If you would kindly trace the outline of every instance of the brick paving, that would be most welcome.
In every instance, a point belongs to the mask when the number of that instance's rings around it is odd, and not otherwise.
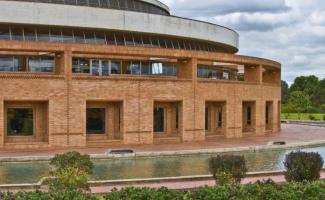
[[[243,147],[265,145],[272,141],[285,141],[289,144],[295,143],[308,142],[316,141],[325,140],[325,127],[308,126],[288,124],[283,124],[281,132],[277,134],[273,134],[261,136],[247,136],[243,138],[229,139],[221,138],[217,140],[213,141],[195,142],[175,144],[163,144],[141,145],[112,145],[104,147],[88,148],[61,148],[55,148],[51,147],[22,149],[4,148],[0,148],[0,157],[30,156],[48,156],[67,151],[76,150],[82,153],[93,154],[101,154],[105,152],[109,149],[131,148],[137,152],[150,152],[167,151],[190,150],[209,149],[222,148]]]

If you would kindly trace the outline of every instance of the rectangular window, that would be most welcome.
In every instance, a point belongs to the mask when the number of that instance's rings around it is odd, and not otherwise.
[[[82,31],[73,31],[74,35],[74,42],[77,43],[85,43],[85,39],[84,34]]]
[[[106,132],[106,109],[104,108],[87,108],[86,111],[86,124],[87,134],[105,134]]]
[[[160,107],[156,107],[158,108],[154,108],[154,132],[164,132],[164,108]]]
[[[91,60],[91,74],[97,76],[101,75],[100,74],[100,61],[98,60]]]
[[[142,62],[141,65],[141,75],[150,75],[151,74],[150,71],[150,63],[148,62]]]
[[[109,76],[109,61],[102,61],[102,67],[101,72],[102,70],[102,76]]]
[[[111,74],[121,74],[121,61],[111,61]]]
[[[251,116],[252,118],[251,113],[252,115],[251,111],[252,113],[251,106],[248,106],[247,109],[247,117],[246,121],[247,119],[246,124],[248,125],[252,125],[252,121]]]
[[[54,58],[50,57],[30,57],[28,60],[29,72],[54,72]]]
[[[61,30],[50,30],[50,41],[53,42],[62,42],[62,34]]]
[[[115,36],[113,33],[108,33],[108,32],[104,35],[106,35],[106,40],[108,45],[116,45]]]
[[[205,130],[209,130],[209,119],[210,121],[209,113],[209,109],[207,106],[205,109]]]
[[[7,136],[33,136],[34,128],[34,124],[33,109],[31,108],[9,108],[7,111]]]
[[[86,59],[77,58],[73,58],[73,62],[72,71],[74,73],[88,73],[89,75],[90,71],[90,60]]]
[[[103,32],[97,32],[96,35],[96,43],[99,44],[107,44],[106,41],[105,33]]]
[[[217,126],[218,128],[222,128],[222,120],[223,122],[222,114],[222,110],[220,107],[219,110],[217,112]]]
[[[49,29],[45,28],[40,28],[42,29],[37,29],[37,40],[40,41],[50,41],[50,36]]]
[[[265,114],[265,122],[267,126],[269,123],[269,107],[270,106],[266,105]],[[267,104],[268,104],[268,103],[267,102]]]
[[[0,71],[7,71],[9,72],[14,71],[18,71],[18,70],[15,66],[17,61],[16,60],[13,56],[0,56]]]
[[[36,39],[36,32],[34,28],[24,28],[24,39],[27,41],[35,41]]]
[[[20,41],[24,40],[23,33],[23,29],[18,27],[11,27],[11,40],[16,40]]]
[[[0,27],[0,40],[10,40],[10,34],[9,27],[3,26],[4,27]]]
[[[140,62],[138,61],[134,61],[132,62],[131,63],[131,74],[136,75],[140,75],[141,71],[140,70]]]
[[[69,29],[63,29],[62,32],[62,41],[64,42],[68,42],[73,43],[74,41],[73,35],[73,31]]]
[[[151,63],[151,71],[153,75],[162,75],[163,73],[163,64],[161,63]]]
[[[85,39],[85,43],[90,44],[96,44],[96,41],[94,32],[90,31],[86,31],[85,33],[84,31]]]

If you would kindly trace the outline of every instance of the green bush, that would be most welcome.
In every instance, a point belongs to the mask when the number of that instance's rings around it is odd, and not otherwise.
[[[323,121],[325,121],[325,115],[323,115]]]
[[[314,115],[309,115],[309,119],[313,121],[317,119],[316,118]]]
[[[222,185],[236,183],[240,183],[242,178],[246,175],[247,171],[245,159],[243,156],[227,155],[221,155],[219,156],[210,158],[209,163],[209,167],[210,171],[215,179],[217,184]]]
[[[50,163],[53,167],[53,169],[51,172],[52,177],[49,181],[49,193],[54,200],[82,200],[87,197],[83,194],[87,191],[89,191],[88,175],[92,173],[93,164],[88,155],[82,155],[77,152],[68,152],[61,155],[57,155],[52,159]]]
[[[287,181],[294,181],[298,182],[307,181],[312,181],[316,180],[320,178],[320,172],[323,166],[323,160],[321,156],[317,153],[310,152],[312,153],[303,152],[297,151],[299,152],[293,152],[287,155],[284,163],[286,170],[285,177]]]

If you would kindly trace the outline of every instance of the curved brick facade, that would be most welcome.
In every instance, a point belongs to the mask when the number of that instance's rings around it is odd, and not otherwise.
[[[269,60],[226,53],[180,49],[145,48],[145,47],[54,42],[5,40],[0,38],[0,63],[2,57],[13,59],[20,68],[15,71],[0,71],[0,147],[96,146],[109,146],[113,144],[139,144],[168,143],[211,140],[216,140],[220,137],[236,138],[251,134],[267,134],[280,131],[281,67],[279,63]],[[52,72],[36,72],[42,68],[35,67],[36,71],[31,70],[36,59],[43,56],[52,57],[55,65]],[[91,66],[89,74],[80,64],[75,68],[76,58],[86,60]],[[103,112],[102,122],[98,124],[91,116],[95,112]],[[100,127],[104,130],[99,134],[89,133],[90,126]],[[113,74],[113,64],[117,59],[120,63],[120,73]],[[104,76],[104,62],[109,63],[110,75]],[[100,63],[100,75],[92,73],[95,68],[95,61]],[[33,114],[25,115],[18,109],[29,109]],[[140,65],[140,72],[134,71],[132,67]],[[150,73],[143,70],[148,63]],[[167,69],[166,74],[159,71]],[[173,63],[166,65],[163,69],[164,63]]]

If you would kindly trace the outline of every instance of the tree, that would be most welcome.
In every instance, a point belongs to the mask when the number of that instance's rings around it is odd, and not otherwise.
[[[287,105],[286,106],[286,112],[295,113],[304,113],[308,111],[311,107],[311,102],[309,97],[305,92],[299,91],[295,91],[290,93]]]
[[[281,89],[282,103],[285,104],[288,102],[289,92],[289,85],[287,84],[288,83],[282,80],[281,83]]]
[[[290,88],[290,92],[298,91],[305,92],[309,97],[313,99],[316,92],[319,84],[319,80],[317,76],[312,75],[310,76],[303,76],[297,77],[294,81],[294,82]]]
[[[325,104],[325,79],[324,79],[320,81],[316,90],[315,95],[314,93],[313,103],[322,107],[324,106],[320,106]]]

